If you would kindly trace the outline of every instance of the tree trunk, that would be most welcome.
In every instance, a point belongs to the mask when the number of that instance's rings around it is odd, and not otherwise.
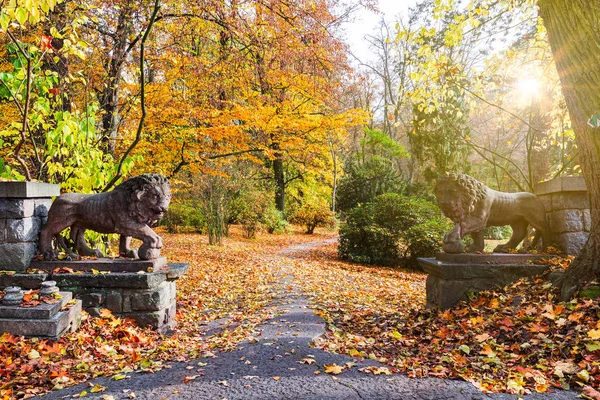
[[[562,284],[562,299],[567,300],[586,282],[600,277],[600,128],[587,125],[590,117],[600,113],[600,31],[598,27],[600,20],[600,5],[597,0],[538,0],[540,14],[544,22],[561,82],[562,89],[570,115],[578,146],[583,174],[589,191],[592,223],[589,238],[582,252],[566,272]]]
[[[58,96],[60,96],[61,102],[59,109],[61,111],[71,111],[70,93],[67,92],[70,86],[64,83],[69,73],[69,65],[67,57],[60,51],[64,45],[64,38],[53,37],[51,40],[51,45],[53,49],[58,50],[50,54],[47,54],[44,60],[44,68],[50,71],[58,73],[58,83],[57,87],[59,90]],[[52,27],[56,28],[57,31],[61,32],[69,22],[66,9],[67,2],[63,2],[56,5],[54,9],[48,14],[48,18],[44,26],[44,34],[50,36]]]
[[[285,178],[283,164],[283,158],[281,154],[277,152],[276,157],[273,161],[273,169],[275,184],[275,199],[276,209],[284,215],[285,209]]]
[[[112,37],[114,42],[114,47],[110,53],[106,66],[107,73],[105,86],[100,97],[100,106],[103,112],[102,121],[102,132],[103,136],[102,141],[105,152],[112,154],[115,152],[118,129],[120,120],[119,115],[119,98],[121,79],[123,64],[129,52],[129,39],[133,33],[133,12],[132,4],[129,2],[122,7],[118,17],[117,27]]]

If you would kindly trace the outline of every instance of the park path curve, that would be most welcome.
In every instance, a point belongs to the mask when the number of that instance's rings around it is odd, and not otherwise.
[[[268,262],[278,267],[281,278],[280,296],[275,300],[276,316],[259,327],[251,340],[240,343],[236,351],[217,353],[215,358],[201,359],[184,363],[173,363],[170,367],[153,374],[135,373],[129,374],[129,378],[117,381],[106,378],[98,378],[87,383],[47,394],[43,400],[71,398],[82,391],[88,391],[85,399],[112,399],[185,400],[216,399],[220,400],[323,399],[373,400],[378,399],[423,400],[453,399],[460,400],[515,399],[519,397],[505,394],[484,395],[468,382],[430,378],[422,379],[411,379],[402,374],[394,374],[390,376],[366,374],[358,371],[360,367],[380,364],[369,360],[359,362],[357,366],[336,376],[323,373],[325,363],[341,365],[355,360],[348,356],[328,353],[322,350],[310,347],[311,341],[325,332],[325,322],[309,308],[309,299],[294,283],[294,272],[292,258],[297,258],[310,249],[332,243],[336,238],[325,241],[308,243],[289,247],[272,256]],[[577,394],[573,392],[558,391],[553,393],[527,395],[525,399],[575,399]],[[103,393],[89,393],[90,383],[108,387]],[[197,376],[192,380],[183,381],[189,376]],[[305,359],[314,359],[314,363],[306,363]]]

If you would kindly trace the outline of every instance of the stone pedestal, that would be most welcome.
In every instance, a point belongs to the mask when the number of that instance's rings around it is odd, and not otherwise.
[[[60,195],[60,189],[59,185],[37,182],[0,182],[0,270],[23,271],[27,269],[36,252],[36,243],[41,227],[46,220],[52,201],[52,197]]]
[[[48,271],[40,274],[16,274],[12,276],[2,276],[3,283],[18,284],[26,287],[43,278],[34,275],[44,275],[46,279],[52,279],[60,289],[71,292],[83,302],[83,308],[92,315],[98,316],[101,308],[108,308],[115,316],[133,318],[139,326],[148,326],[160,332],[165,332],[175,327],[176,299],[176,280],[184,274],[189,264],[167,264],[165,257],[154,260],[103,259],[78,261],[32,261],[32,268]]]
[[[0,305],[0,333],[6,332],[16,336],[39,337],[57,339],[65,333],[76,331],[81,323],[81,318],[82,302],[78,300],[72,304],[66,304],[72,300],[72,294],[69,292],[58,292],[62,297],[59,302],[52,304],[42,303],[34,307],[22,307],[19,305],[10,306]]]
[[[534,193],[539,196],[545,206],[547,218],[554,241],[565,254],[578,255],[586,242],[591,228],[591,222],[589,197],[583,176],[562,177],[538,184]]]
[[[548,265],[535,264],[535,261],[550,256],[527,254],[473,254],[469,253],[457,254],[449,254],[441,253],[435,258],[418,258],[419,263],[425,272],[429,274],[426,283],[426,289],[427,307],[445,309],[451,307],[461,300],[466,300],[469,292],[475,293],[497,287],[502,287],[523,277],[538,275],[547,269]]]

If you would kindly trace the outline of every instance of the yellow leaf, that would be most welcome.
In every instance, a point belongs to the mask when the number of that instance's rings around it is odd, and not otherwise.
[[[97,393],[102,392],[106,390],[106,387],[99,385],[100,384],[95,384],[90,390],[91,393]]]
[[[340,366],[334,363],[334,364],[324,364],[325,370],[324,372],[328,374],[338,375],[339,374],[343,371],[344,367],[342,366]]]
[[[593,329],[589,331],[588,330],[587,336],[588,334],[588,337],[594,340],[600,339],[600,329]]]
[[[496,352],[493,351],[489,345],[486,344],[482,346],[482,350],[479,353],[483,355],[485,355],[489,357],[494,357],[496,356]]]

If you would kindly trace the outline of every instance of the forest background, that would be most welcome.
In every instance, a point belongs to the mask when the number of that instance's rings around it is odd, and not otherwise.
[[[577,146],[544,26],[532,2],[424,1],[392,20],[382,19],[367,38],[374,57],[357,67],[344,39],[343,24],[361,10],[378,11],[374,2],[251,0],[213,1],[112,1],[0,0],[0,176],[4,179],[32,179],[60,184],[64,191],[95,192],[109,190],[124,177],[145,172],[159,172],[170,178],[176,194],[167,223],[172,230],[184,225],[208,232],[212,244],[220,242],[230,223],[241,223],[250,238],[260,229],[284,233],[288,221],[306,224],[309,233],[319,224],[335,224],[336,216],[346,217],[363,204],[380,204],[380,215],[409,201],[419,214],[411,237],[427,240],[387,260],[360,250],[356,260],[391,264],[433,251],[447,225],[431,207],[433,179],[447,172],[467,172],[496,190],[532,192],[537,182],[580,172]],[[489,235],[501,238],[508,234],[500,230]],[[359,223],[365,208],[354,217]]]

